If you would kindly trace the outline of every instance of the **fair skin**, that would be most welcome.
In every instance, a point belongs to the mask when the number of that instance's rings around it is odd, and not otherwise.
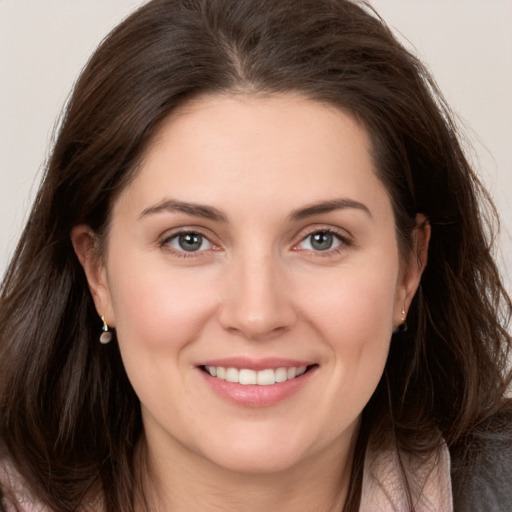
[[[151,486],[149,494],[160,510],[319,511],[339,510],[346,498],[359,416],[382,376],[393,328],[404,321],[402,310],[409,307],[426,261],[428,225],[415,230],[415,257],[400,259],[391,204],[386,189],[376,175],[367,133],[353,118],[339,110],[293,95],[265,97],[218,95],[193,100],[167,119],[150,147],[134,180],[126,187],[114,205],[105,251],[100,257],[94,252],[94,233],[86,226],[77,226],[71,233],[76,252],[85,270],[98,312],[115,329],[126,371],[141,402]]]

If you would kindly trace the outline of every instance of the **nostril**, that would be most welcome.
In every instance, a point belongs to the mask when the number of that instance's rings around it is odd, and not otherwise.
[[[255,265],[245,262],[235,275],[231,275],[227,281],[219,311],[219,319],[223,328],[231,333],[255,340],[273,338],[286,332],[296,321],[297,317],[292,298],[289,293],[289,287],[283,281],[282,272],[278,272],[272,265],[264,264]]]

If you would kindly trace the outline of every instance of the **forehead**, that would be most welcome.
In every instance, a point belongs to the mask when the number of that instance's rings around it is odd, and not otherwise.
[[[376,175],[367,132],[352,116],[335,107],[290,94],[266,97],[217,95],[201,97],[185,104],[166,119],[149,146],[138,173],[123,195],[130,194],[130,202],[144,203],[161,201],[168,195],[184,200],[212,204],[221,208],[227,207],[234,196],[245,197],[247,206],[255,207],[258,203],[257,199],[268,201],[273,199],[294,209],[297,203],[315,202],[342,195],[361,196],[371,203],[378,203],[386,192]]]

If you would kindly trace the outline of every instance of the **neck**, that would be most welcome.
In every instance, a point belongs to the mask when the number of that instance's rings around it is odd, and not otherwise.
[[[278,510],[282,512],[342,512],[348,491],[357,431],[351,441],[335,448],[331,445],[313,456],[285,470],[266,473],[241,473],[218,467],[209,461],[196,454],[180,457],[169,459],[151,450],[151,445],[146,441],[140,442],[139,453],[141,463],[138,468],[143,484],[145,503],[140,500],[136,507],[137,512],[160,511],[185,512],[199,509],[203,512],[233,510],[244,510],[244,512],[265,512],[269,510]]]

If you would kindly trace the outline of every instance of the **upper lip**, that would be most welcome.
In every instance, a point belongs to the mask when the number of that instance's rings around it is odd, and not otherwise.
[[[275,357],[260,358],[236,357],[230,357],[228,358],[215,359],[204,361],[197,365],[198,367],[209,366],[242,369],[249,369],[257,371],[268,369],[309,366],[316,363],[308,360],[299,360]]]

